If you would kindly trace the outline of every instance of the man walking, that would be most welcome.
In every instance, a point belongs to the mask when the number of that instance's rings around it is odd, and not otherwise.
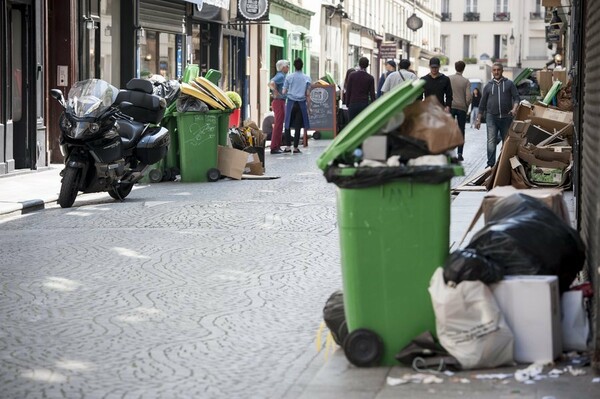
[[[289,62],[286,60],[279,60],[276,64],[276,68],[277,72],[268,84],[273,94],[272,108],[274,115],[274,124],[271,136],[271,143],[270,148],[271,154],[280,154],[283,152],[280,147],[281,145],[283,128],[285,113],[285,106],[286,96],[282,93],[284,81],[289,69]]]
[[[390,91],[395,87],[407,81],[415,81],[419,78],[412,72],[407,69],[410,67],[410,61],[406,59],[402,59],[399,64],[400,70],[396,71],[389,74],[385,81],[381,91],[384,94]]]
[[[383,93],[382,92],[382,88],[386,80],[390,75],[391,74],[396,71],[396,64],[394,60],[388,60],[385,65],[386,70],[381,76],[378,83],[377,95],[378,99]]]
[[[496,161],[496,148],[498,143],[502,142],[505,138],[517,109],[520,100],[517,89],[513,82],[502,75],[503,71],[502,63],[493,63],[492,70],[493,79],[484,86],[477,117],[475,125],[476,130],[480,128],[482,115],[486,114],[487,134],[487,163],[488,167],[493,167]]]
[[[421,78],[426,81],[424,88],[423,99],[434,94],[446,112],[450,112],[453,98],[451,83],[447,76],[439,72],[440,64],[440,60],[436,57],[432,57],[429,62],[430,73]]]
[[[465,128],[467,117],[467,111],[471,102],[470,81],[461,75],[464,71],[466,64],[462,61],[457,61],[455,64],[456,73],[449,77],[451,84],[453,96],[451,110],[451,114],[456,120],[463,136],[463,142],[465,137]],[[463,151],[464,145],[458,146],[457,157],[459,161],[463,161]]]
[[[348,104],[349,122],[372,102],[375,100],[375,85],[373,76],[369,74],[366,70],[369,65],[369,60],[365,57],[361,57],[359,60],[359,70],[352,73],[348,76],[348,82],[346,92],[347,100]]]

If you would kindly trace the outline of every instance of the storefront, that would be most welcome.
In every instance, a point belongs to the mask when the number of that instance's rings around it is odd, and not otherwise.
[[[44,119],[44,81],[43,77],[45,8],[42,2],[30,0],[5,1],[0,11],[0,78],[0,129],[0,174],[6,174],[18,169],[36,169],[47,164],[46,153],[46,131]]]

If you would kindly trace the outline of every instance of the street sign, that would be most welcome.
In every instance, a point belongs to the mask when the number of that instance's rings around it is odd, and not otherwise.
[[[551,43],[553,43],[560,42],[561,30],[559,29],[551,29],[549,25],[545,27],[546,33],[546,42]]]
[[[397,56],[397,46],[396,42],[382,42],[380,46],[379,55],[381,59],[395,59]]]

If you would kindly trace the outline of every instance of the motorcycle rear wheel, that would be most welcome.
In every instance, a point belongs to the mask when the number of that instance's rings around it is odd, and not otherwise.
[[[132,183],[119,183],[119,184],[109,190],[108,193],[112,198],[118,200],[122,200],[126,198],[130,193],[132,191],[133,185]]]
[[[57,203],[63,208],[68,208],[72,206],[76,198],[78,191],[78,185],[81,172],[80,168],[67,167],[65,169],[60,191]]]

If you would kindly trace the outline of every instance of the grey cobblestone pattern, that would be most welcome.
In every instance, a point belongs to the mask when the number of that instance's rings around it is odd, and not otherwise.
[[[326,298],[341,285],[334,185],[327,184],[314,162],[329,141],[312,141],[302,155],[267,155],[267,173],[282,179],[255,181],[223,181],[203,184],[165,183],[137,187],[125,202],[115,202],[106,195],[81,195],[72,209],[64,210],[54,206],[42,212],[0,219],[1,294],[0,299],[0,398],[275,398],[299,396],[323,363],[323,355],[316,352],[314,342]],[[476,145],[464,147],[466,175],[479,168],[486,151],[478,139]],[[455,178],[452,185],[460,184],[461,178]]]
[[[291,395],[292,386],[306,378],[317,355],[314,343],[326,297],[341,286],[334,186],[326,183],[314,161],[327,142],[312,142],[302,155],[267,156],[267,173],[282,176],[276,180],[250,181],[224,181],[200,184],[164,183],[138,188],[122,204],[107,197],[89,200],[79,197],[73,209],[52,208],[36,213],[0,220],[1,295],[0,300],[0,398],[278,398]]]

